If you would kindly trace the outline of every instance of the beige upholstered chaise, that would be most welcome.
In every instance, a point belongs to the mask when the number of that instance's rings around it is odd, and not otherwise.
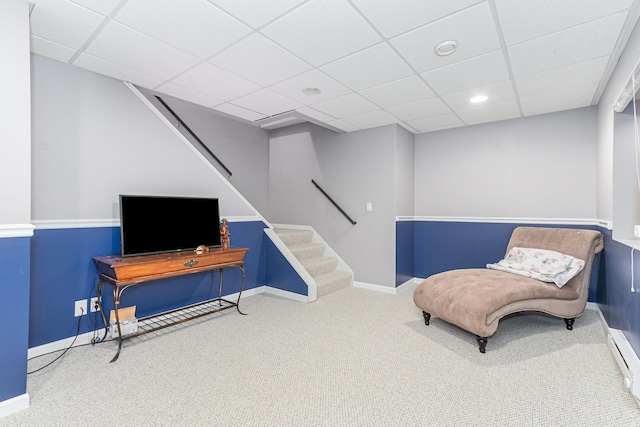
[[[495,333],[500,319],[512,313],[527,311],[535,311],[542,312],[565,319],[567,329],[572,330],[575,318],[580,316],[585,309],[588,296],[590,277],[594,256],[603,249],[603,239],[601,233],[592,230],[530,227],[518,227],[513,231],[506,253],[515,247],[553,250],[585,261],[584,268],[563,286],[559,288],[555,283],[546,282],[508,272],[489,269],[464,269],[448,271],[430,276],[419,285],[414,292],[414,302],[423,312],[425,324],[429,325],[430,317],[434,316],[453,324],[476,335],[480,352],[484,353],[488,337]]]

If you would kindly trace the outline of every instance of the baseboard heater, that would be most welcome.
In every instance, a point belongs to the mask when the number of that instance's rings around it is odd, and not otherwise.
[[[630,390],[632,394],[636,399],[640,406],[640,360],[626,338],[621,330],[613,329],[609,328],[607,335],[607,342],[611,352],[623,375],[624,379],[624,386]]]

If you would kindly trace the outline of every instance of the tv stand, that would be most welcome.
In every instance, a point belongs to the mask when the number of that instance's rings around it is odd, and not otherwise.
[[[244,256],[248,248],[238,248],[232,247],[228,249],[214,248],[205,253],[180,252],[129,257],[113,256],[101,256],[92,258],[98,267],[99,279],[97,290],[97,298],[103,322],[105,326],[104,341],[109,327],[102,305],[102,288],[105,283],[113,288],[115,318],[118,326],[118,351],[110,362],[115,362],[120,355],[123,340],[137,336],[231,308],[235,307],[240,314],[245,315],[240,311],[239,304],[245,281]],[[138,319],[138,332],[123,336],[121,333],[119,311],[123,292],[133,286],[151,283],[155,280],[215,270],[220,272],[219,292],[218,297],[185,307]],[[222,298],[223,270],[228,267],[239,268],[243,274],[239,295],[235,302]]]

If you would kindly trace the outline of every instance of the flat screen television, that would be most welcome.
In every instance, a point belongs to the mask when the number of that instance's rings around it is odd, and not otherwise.
[[[215,247],[221,245],[219,209],[218,198],[156,196],[135,195],[120,195],[121,243],[121,252],[123,257],[150,254],[180,251],[194,250],[199,246]]]

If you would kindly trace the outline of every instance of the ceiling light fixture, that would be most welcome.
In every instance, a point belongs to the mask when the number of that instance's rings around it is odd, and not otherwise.
[[[488,98],[487,96],[483,95],[479,95],[472,97],[470,100],[471,103],[480,103],[485,102]]]
[[[321,90],[317,88],[313,87],[309,87],[302,90],[302,92],[306,95],[311,96],[315,96],[320,94],[321,92]]]
[[[448,40],[440,43],[436,45],[434,49],[436,54],[439,56],[448,56],[452,54],[456,51],[458,46],[458,42],[453,40]]]

